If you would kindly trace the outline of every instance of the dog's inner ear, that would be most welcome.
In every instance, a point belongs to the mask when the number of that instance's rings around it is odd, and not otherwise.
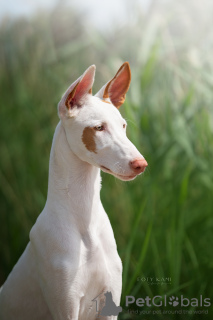
[[[97,96],[105,100],[105,101],[109,101],[110,100],[113,104],[114,106],[118,108],[124,103],[126,94],[129,88],[131,80],[131,72],[130,67],[128,62],[125,62],[120,68],[116,74],[113,79],[112,79],[95,95]]]
[[[66,98],[65,103],[66,107],[70,110],[71,109],[75,106],[79,107],[83,103],[84,99],[87,94],[92,94],[92,87],[94,80],[95,70],[95,66],[91,66],[85,71],[83,75],[72,84],[69,88],[66,93]]]

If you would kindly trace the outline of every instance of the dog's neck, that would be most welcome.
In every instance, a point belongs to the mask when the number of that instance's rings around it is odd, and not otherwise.
[[[65,131],[61,122],[56,126],[50,157],[49,174],[48,191],[47,202],[46,206],[48,206],[49,210],[58,215],[64,215],[64,218],[68,220],[71,218],[72,222],[76,223],[83,232],[90,227],[90,225],[94,223],[96,219],[96,214],[98,214],[100,204],[100,169],[91,165],[90,164],[79,159],[73,152],[68,144]]]

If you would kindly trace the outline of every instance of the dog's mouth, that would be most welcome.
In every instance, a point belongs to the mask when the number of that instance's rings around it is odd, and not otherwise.
[[[125,181],[129,181],[135,179],[137,175],[138,174],[128,175],[122,175],[115,173],[109,169],[104,166],[100,166],[101,170],[114,176],[121,180]]]

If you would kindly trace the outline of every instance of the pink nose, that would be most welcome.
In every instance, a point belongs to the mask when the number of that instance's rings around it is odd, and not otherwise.
[[[136,159],[132,161],[131,160],[129,164],[132,170],[137,174],[139,174],[145,171],[145,169],[148,165],[147,161],[143,158],[138,158],[140,159]]]

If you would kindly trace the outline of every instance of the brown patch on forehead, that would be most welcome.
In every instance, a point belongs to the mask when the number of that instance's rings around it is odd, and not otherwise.
[[[83,132],[82,136],[82,140],[88,150],[91,152],[97,153],[96,150],[95,135],[95,131],[94,129],[90,127],[86,127]]]

